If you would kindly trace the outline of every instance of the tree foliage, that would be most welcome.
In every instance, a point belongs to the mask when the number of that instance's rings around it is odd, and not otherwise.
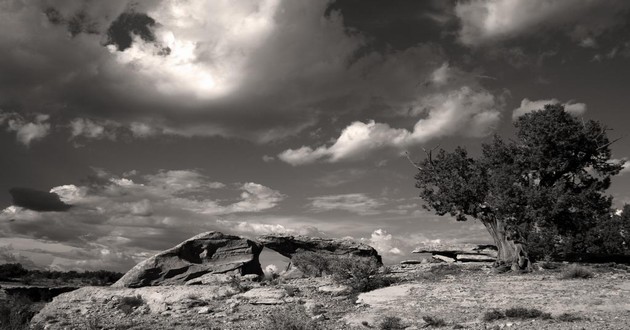
[[[610,141],[607,136],[607,128],[598,122],[581,120],[566,112],[561,105],[557,104],[520,116],[514,124],[517,130],[515,138],[508,141],[496,135],[491,142],[482,145],[482,154],[476,158],[469,156],[467,151],[460,147],[451,152],[440,150],[434,156],[430,153],[418,166],[416,187],[420,189],[420,196],[426,203],[426,207],[440,215],[450,214],[461,221],[471,218],[479,219],[492,231],[489,226],[500,223],[523,242],[543,242],[550,244],[555,241],[565,242],[592,229],[604,218],[609,217],[612,198],[604,194],[611,182],[611,177],[620,171],[621,164],[611,161]]]

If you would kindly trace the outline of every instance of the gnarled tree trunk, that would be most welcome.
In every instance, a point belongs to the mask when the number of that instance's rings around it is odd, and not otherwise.
[[[531,271],[531,266],[526,249],[526,243],[523,237],[515,230],[509,229],[504,220],[498,219],[489,219],[482,222],[486,227],[493,239],[498,249],[498,254],[495,266],[500,266],[504,265],[510,267],[514,271]]]

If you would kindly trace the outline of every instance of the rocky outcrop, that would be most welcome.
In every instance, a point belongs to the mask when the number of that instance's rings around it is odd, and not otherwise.
[[[453,262],[457,261],[462,262],[492,262],[496,260],[497,254],[497,247],[493,245],[460,244],[435,244],[433,245],[426,245],[415,249],[412,253],[431,253],[434,259],[440,260],[448,262]]]
[[[368,257],[374,258],[379,264],[383,264],[381,257],[375,249],[368,245],[345,239],[331,239],[315,237],[283,235],[266,235],[256,238],[264,247],[275,251],[286,257],[291,258],[296,252],[307,251],[331,254],[343,256]]]
[[[162,285],[182,285],[191,280],[207,274],[238,274],[242,275],[251,274],[263,275],[259,260],[259,255],[263,247],[258,243],[241,237],[223,234],[219,232],[206,232],[191,238],[170,249],[164,251],[140,263],[130,270],[118,281],[111,286],[118,287],[138,287]]]

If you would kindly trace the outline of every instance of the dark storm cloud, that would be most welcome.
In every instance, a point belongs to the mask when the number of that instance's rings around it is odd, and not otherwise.
[[[20,188],[16,187],[9,190],[13,200],[13,205],[25,208],[30,210],[42,212],[48,212],[52,211],[57,212],[61,212],[68,211],[72,206],[61,201],[59,195],[52,193],[29,188]]]
[[[9,111],[46,113],[76,123],[89,121],[97,124],[109,120],[110,126],[135,127],[138,136],[169,134],[185,136],[228,136],[266,142],[294,135],[317,124],[323,119],[342,119],[342,125],[375,113],[399,113],[426,91],[417,87],[448,59],[437,44],[429,44],[440,26],[452,21],[452,12],[437,1],[425,2],[421,7],[406,1],[407,7],[391,11],[396,19],[383,20],[382,27],[363,24],[367,16],[355,13],[361,6],[336,3],[329,7],[329,1],[269,1],[245,2],[231,5],[198,1],[183,2],[155,1],[134,5],[121,1],[104,4],[98,2],[29,4],[13,1],[0,13],[0,70],[3,74],[0,83],[1,106]],[[391,41],[395,48],[381,47],[383,37],[414,35],[425,36],[410,40]],[[417,33],[403,33],[395,28],[402,21],[417,27]],[[75,135],[102,137],[101,130],[92,124],[92,133],[79,132]],[[6,31],[20,31],[20,37]]]

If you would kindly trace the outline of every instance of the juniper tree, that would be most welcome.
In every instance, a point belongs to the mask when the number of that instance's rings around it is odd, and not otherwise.
[[[496,135],[490,143],[483,144],[481,156],[472,158],[465,149],[460,147],[451,152],[441,149],[435,154],[427,151],[427,157],[417,164],[416,187],[420,189],[420,196],[425,202],[424,207],[441,215],[451,214],[459,221],[465,221],[471,218],[479,220],[487,229],[498,248],[498,263],[510,265],[514,269],[528,269],[530,264],[527,252],[528,237],[534,233],[553,232],[556,237],[567,237],[592,227],[596,221],[609,212],[612,198],[604,193],[610,185],[611,177],[620,171],[621,165],[611,161],[610,141],[607,136],[608,129],[597,121],[582,121],[565,111],[563,105],[555,104],[521,116],[514,123],[517,130],[515,138],[507,141]]]

